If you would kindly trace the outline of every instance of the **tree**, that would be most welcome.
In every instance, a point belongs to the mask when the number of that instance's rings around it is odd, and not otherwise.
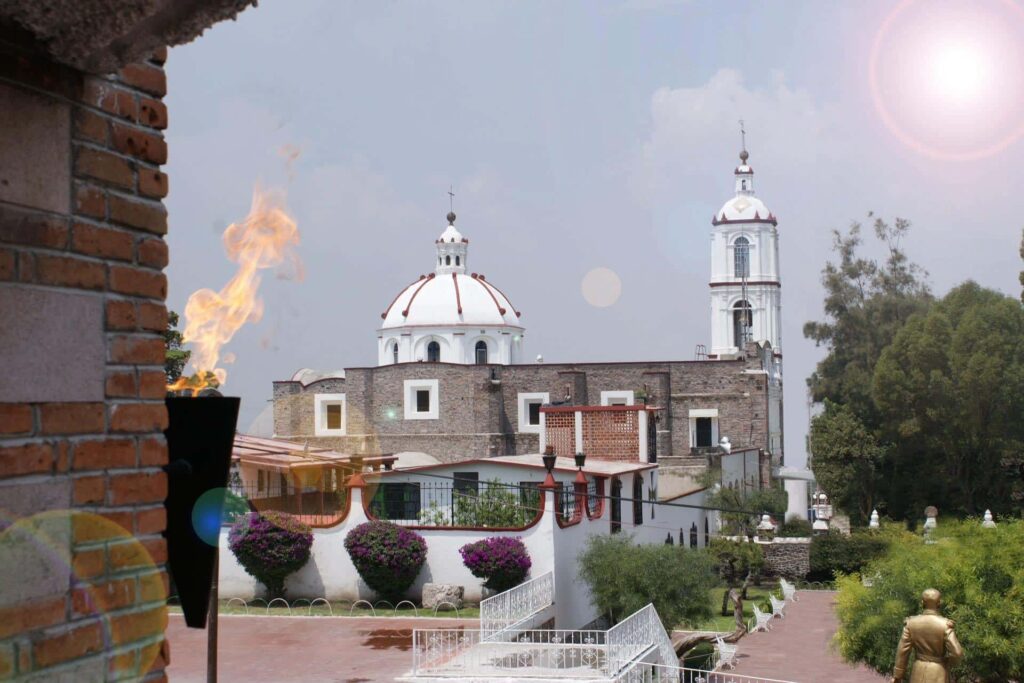
[[[879,466],[885,453],[877,442],[874,435],[867,429],[849,406],[841,405],[826,399],[824,412],[816,416],[811,423],[811,451],[814,455],[812,466],[817,482],[830,496],[833,503],[850,513],[855,523],[865,523],[876,504],[876,491]]]
[[[873,378],[873,397],[881,415],[881,436],[894,444],[891,482],[907,482],[906,486],[889,490],[890,511],[916,512],[930,503],[959,514],[972,514],[988,508],[1001,513],[1015,509],[1014,496],[1020,497],[1024,444],[1024,312],[1017,300],[968,282],[954,289],[926,314],[914,315],[880,357]]]
[[[179,379],[191,355],[191,351],[183,349],[183,337],[177,328],[179,321],[179,315],[173,311],[168,311],[168,321],[164,336],[166,350],[165,355],[165,371],[168,384],[172,384]]]
[[[839,578],[837,608],[840,625],[835,641],[845,660],[863,663],[884,674],[893,668],[895,652],[905,618],[920,611],[920,595],[926,587],[941,590],[945,615],[954,621],[957,634],[966,651],[964,659],[954,672],[953,680],[990,683],[1024,679],[1024,545],[1024,521],[1000,521],[995,529],[983,529],[977,518],[959,522],[942,520],[935,533],[936,543],[925,543],[922,538],[905,533],[893,534],[887,553],[867,566],[873,581],[866,587],[857,574]]]
[[[723,531],[727,535],[743,535],[750,536],[754,534],[761,515],[766,513],[780,519],[785,513],[788,502],[788,496],[780,487],[772,487],[750,491],[725,487],[717,487],[707,494],[705,500],[705,506],[718,509]],[[718,473],[709,471],[707,481],[718,477]]]
[[[836,261],[827,263],[821,274],[826,294],[824,304],[826,320],[821,322],[806,322],[803,335],[829,351],[808,380],[813,400],[821,402],[827,399],[849,406],[870,430],[877,425],[877,414],[872,398],[872,379],[875,365],[883,350],[910,316],[927,308],[932,298],[924,279],[927,273],[909,261],[901,246],[910,229],[910,222],[898,217],[892,225],[869,214],[873,221],[874,234],[887,254],[882,262],[862,256],[861,223],[854,222],[847,233],[833,232]]]
[[[589,586],[592,604],[614,624],[652,602],[668,632],[678,626],[698,627],[712,616],[708,595],[715,582],[712,560],[706,552],[662,544],[636,545],[630,535],[596,535],[590,537],[584,550],[579,557],[579,575]]]

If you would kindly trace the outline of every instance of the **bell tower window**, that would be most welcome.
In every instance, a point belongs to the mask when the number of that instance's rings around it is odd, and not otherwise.
[[[394,342],[392,346],[392,362],[396,364],[399,362],[399,347],[397,342]]]
[[[734,241],[734,276],[738,278],[744,278],[749,277],[750,273],[749,255],[750,243],[746,237],[740,236]]]
[[[431,341],[427,346],[427,362],[440,362],[441,351],[439,342]]]
[[[752,310],[749,303],[744,300],[736,303],[733,308],[733,332],[734,344],[737,348],[742,349],[750,338],[750,332],[753,325],[753,321]]]
[[[488,363],[488,347],[486,342],[480,339],[475,346],[475,363],[478,365],[483,365]]]

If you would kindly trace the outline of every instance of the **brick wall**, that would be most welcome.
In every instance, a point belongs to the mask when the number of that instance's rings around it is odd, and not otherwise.
[[[640,457],[639,446],[639,412],[634,410],[617,410],[613,411],[585,411],[581,413],[583,438],[582,449],[588,456],[598,460],[638,461]]]
[[[166,212],[161,202],[169,187],[160,166],[166,162],[164,49],[110,77],[88,76],[0,43],[0,320],[0,352],[6,377],[0,384],[0,508],[6,516],[0,538],[0,678],[25,676],[25,680],[94,680],[144,676],[147,681],[163,680],[168,653],[164,639],[166,592],[164,514],[166,452],[162,331],[166,324]]]
[[[772,542],[760,544],[764,554],[765,564],[765,571],[768,575],[779,576],[794,580],[802,579],[810,572],[810,538],[775,538]]]

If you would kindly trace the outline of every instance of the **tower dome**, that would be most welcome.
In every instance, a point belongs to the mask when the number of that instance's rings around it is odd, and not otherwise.
[[[521,315],[505,294],[482,274],[466,272],[469,240],[455,227],[456,214],[448,213],[448,226],[435,241],[436,258],[433,272],[419,277],[400,292],[382,314],[383,323],[378,330],[379,365],[407,362],[445,362],[465,364],[508,364],[518,362],[522,351],[524,330],[519,321]]]

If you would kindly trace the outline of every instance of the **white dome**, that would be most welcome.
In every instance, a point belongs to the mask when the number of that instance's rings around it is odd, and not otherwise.
[[[727,201],[715,215],[712,224],[737,221],[756,221],[772,223],[776,223],[776,219],[763,202],[755,196],[741,194]]]
[[[449,327],[456,326],[510,326],[518,328],[520,314],[502,292],[479,274],[452,273],[425,275],[404,289],[382,315],[383,321],[382,330],[411,326]]]

